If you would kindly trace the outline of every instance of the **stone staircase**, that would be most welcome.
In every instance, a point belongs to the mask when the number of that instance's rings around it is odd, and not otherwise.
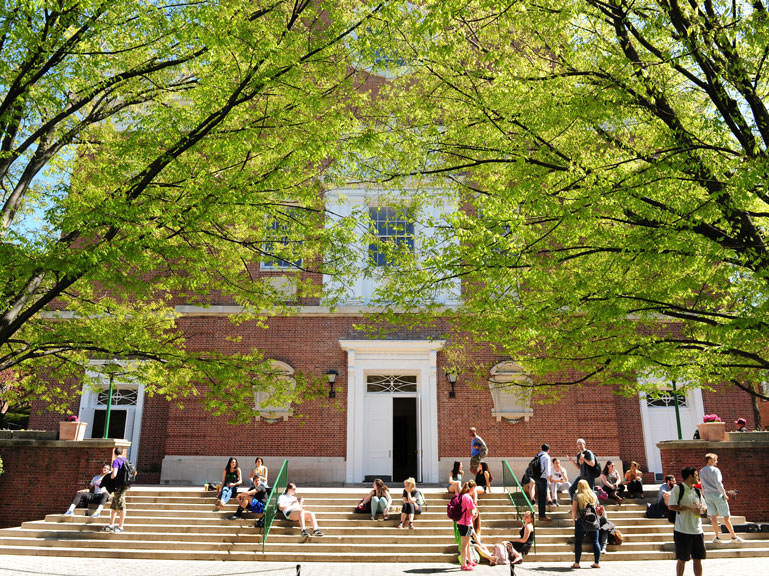
[[[366,488],[323,488],[300,490],[305,499],[305,506],[316,513],[326,537],[304,540],[295,524],[277,518],[263,553],[261,530],[254,527],[253,519],[229,520],[236,507],[231,503],[224,512],[214,510],[214,493],[188,487],[180,488],[136,486],[129,492],[126,531],[120,534],[104,533],[108,513],[99,518],[87,517],[81,508],[74,515],[50,514],[43,520],[26,522],[20,527],[0,530],[0,554],[9,554],[191,560],[247,560],[307,562],[457,562],[452,525],[446,517],[447,496],[442,488],[425,488],[426,512],[415,519],[416,530],[396,529],[400,515],[393,510],[389,520],[372,522],[367,516],[351,513]],[[665,520],[643,519],[644,503],[628,501],[621,506],[607,506],[607,515],[626,535],[622,546],[610,547],[605,560],[673,559],[672,526]],[[548,525],[537,526],[537,547],[527,557],[528,561],[571,562],[573,529],[566,499],[562,497],[562,505],[548,513],[556,520]],[[484,543],[489,545],[518,534],[519,525],[506,495],[499,490],[480,499]],[[706,541],[710,557],[769,556],[769,533],[743,534],[744,544],[711,544],[712,534],[709,524],[706,528]]]

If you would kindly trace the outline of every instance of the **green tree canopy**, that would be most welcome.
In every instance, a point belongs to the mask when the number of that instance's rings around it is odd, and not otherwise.
[[[362,178],[399,184],[403,177],[453,188],[465,207],[442,225],[443,233],[423,245],[418,261],[382,297],[383,301],[416,308],[427,305],[436,285],[461,279],[465,291],[457,325],[497,345],[534,375],[549,375],[549,383],[611,382],[632,391],[643,387],[635,376],[646,371],[698,386],[727,380],[749,388],[769,375],[769,254],[766,237],[769,220],[769,109],[769,16],[762,1],[591,0],[449,1],[423,3],[407,17],[388,14],[401,67],[369,125],[370,152]]]
[[[178,303],[235,302],[247,310],[236,321],[260,320],[285,305],[281,293],[255,274],[257,262],[265,258],[289,262],[298,271],[332,273],[344,260],[331,261],[323,255],[345,246],[348,230],[325,228],[318,176],[324,163],[339,156],[339,135],[350,131],[358,92],[349,64],[349,45],[365,33],[365,23],[377,9],[346,1],[239,1],[174,3],[140,0],[11,0],[0,7],[0,285],[0,371],[11,369],[18,379],[17,392],[32,390],[42,398],[68,400],[67,378],[81,379],[89,358],[130,359],[123,369],[143,381],[148,392],[176,397],[195,392],[196,383],[208,385],[210,408],[248,416],[253,405],[252,382],[269,382],[271,373],[259,350],[244,347],[235,355],[188,348],[173,308]],[[318,283],[309,275],[297,275],[297,299],[318,295]],[[61,388],[47,386],[47,380],[63,383]]]

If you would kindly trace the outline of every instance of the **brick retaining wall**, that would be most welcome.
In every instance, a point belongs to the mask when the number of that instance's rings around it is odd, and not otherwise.
[[[699,440],[667,441],[658,443],[663,467],[665,474],[674,473],[677,481],[681,481],[681,469],[686,466],[691,466],[701,469],[705,464],[705,454],[711,452],[718,455],[718,467],[721,471],[725,488],[729,490],[737,489],[740,493],[734,498],[729,499],[730,510],[733,515],[744,515],[749,521],[760,522],[769,521],[769,483],[766,478],[769,468],[769,441],[762,438],[755,441],[742,440],[738,441],[712,442]]]
[[[93,476],[100,471],[103,464],[110,461],[114,446],[130,446],[130,442],[122,440],[102,439],[75,441],[20,439],[0,439],[0,456],[3,460],[4,472],[0,477],[0,528],[19,526],[23,521],[39,520],[52,513],[63,513],[71,502],[76,491],[87,486]]]

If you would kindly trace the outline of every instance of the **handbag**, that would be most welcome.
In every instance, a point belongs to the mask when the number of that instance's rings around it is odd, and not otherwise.
[[[365,498],[362,498],[353,511],[354,513],[367,514],[371,514],[371,502],[370,500],[364,503]]]

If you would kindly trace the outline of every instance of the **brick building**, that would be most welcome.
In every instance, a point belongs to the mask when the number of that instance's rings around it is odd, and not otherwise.
[[[443,483],[455,459],[469,460],[469,426],[475,426],[489,446],[492,473],[501,479],[501,459],[508,459],[519,473],[544,440],[552,445],[551,454],[564,457],[575,452],[575,440],[582,436],[602,460],[639,461],[650,479],[663,472],[657,442],[677,438],[675,410],[670,393],[655,398],[619,396],[606,387],[588,384],[568,389],[558,403],[542,405],[504,387],[505,383],[528,378],[512,358],[499,357],[482,347],[472,352],[474,365],[483,366],[482,373],[458,371],[453,386],[445,374],[453,368],[444,351],[451,333],[449,319],[427,329],[399,328],[382,338],[367,337],[360,329],[378,284],[377,276],[346,279],[343,302],[332,309],[320,299],[299,300],[292,315],[271,317],[265,329],[252,322],[233,324],[229,319],[241,309],[226,297],[212,296],[209,306],[196,306],[179,299],[175,304],[190,348],[232,353],[258,348],[289,378],[296,372],[322,377],[335,373],[334,394],[329,393],[287,406],[260,406],[259,416],[249,424],[231,425],[226,417],[206,413],[200,400],[186,399],[183,410],[159,397],[146,397],[140,383],[118,382],[113,404],[110,436],[132,441],[129,456],[136,462],[142,482],[198,483],[219,478],[226,459],[233,455],[241,458],[241,466],[247,470],[256,455],[263,456],[273,470],[285,457],[291,460],[291,478],[302,483],[356,483],[370,477],[391,477],[397,481],[412,475],[424,483]],[[365,188],[328,193],[329,212],[341,218],[357,209],[368,210],[378,234],[416,250],[430,229],[408,222],[387,206],[387,196]],[[705,413],[715,412],[730,423],[741,416],[753,421],[750,397],[735,389],[720,389],[714,392],[692,391],[680,402],[682,438],[690,438]],[[87,437],[102,437],[108,384],[104,378],[102,392],[84,388],[79,409],[79,417],[89,424]],[[305,274],[311,281],[334,287],[339,280],[300,272],[289,262],[262,262],[259,273],[284,290],[291,301],[294,274]],[[454,204],[439,194],[429,208],[435,221]],[[44,414],[33,416],[30,428],[54,428],[59,417]],[[458,300],[459,288],[452,285],[434,297],[448,307]],[[386,265],[387,256],[361,241],[360,255]]]

